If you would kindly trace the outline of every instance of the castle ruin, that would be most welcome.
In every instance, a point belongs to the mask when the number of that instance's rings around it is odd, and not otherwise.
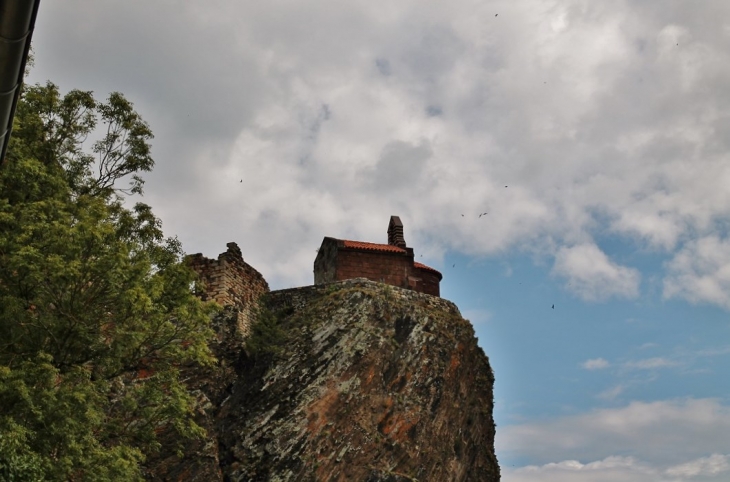
[[[233,241],[227,245],[227,251],[219,255],[217,259],[210,259],[205,257],[200,253],[189,256],[188,261],[190,267],[198,273],[202,286],[196,286],[196,292],[203,301],[214,301],[225,307],[232,307],[237,313],[238,334],[243,337],[248,335],[251,325],[254,320],[256,304],[261,297],[270,291],[268,284],[262,275],[244,261],[240,248]]]

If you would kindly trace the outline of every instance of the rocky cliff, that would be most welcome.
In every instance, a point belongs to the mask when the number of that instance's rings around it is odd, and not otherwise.
[[[494,454],[493,375],[487,358],[478,346],[470,323],[461,317],[455,305],[443,299],[360,279],[270,293],[244,349],[235,332],[235,313],[224,312],[216,321],[220,336],[216,349],[220,364],[212,369],[189,368],[191,383],[198,388],[204,408],[198,419],[209,432],[208,442],[186,447],[184,459],[163,456],[150,462],[150,478],[161,480],[289,481],[499,481],[499,468]]]

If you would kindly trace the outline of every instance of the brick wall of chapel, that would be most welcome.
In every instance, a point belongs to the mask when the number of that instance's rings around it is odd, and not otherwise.
[[[409,279],[413,274],[413,260],[411,256],[402,254],[340,250],[337,257],[336,276],[335,281],[339,281],[361,277],[374,281],[381,282],[397,287],[417,289]]]
[[[429,270],[418,268],[414,268],[414,272],[419,279],[419,287],[414,289],[417,291],[435,296],[440,296],[440,277],[434,272]]]

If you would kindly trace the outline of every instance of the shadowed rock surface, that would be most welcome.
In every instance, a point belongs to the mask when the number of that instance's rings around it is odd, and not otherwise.
[[[470,323],[461,317],[455,305],[443,299],[360,279],[325,285],[272,292],[261,315],[281,329],[284,337],[255,336],[244,351],[233,333],[221,335],[217,349],[220,366],[213,369],[191,369],[191,383],[198,388],[205,404],[198,421],[209,431],[209,441],[186,447],[184,459],[164,455],[150,463],[150,478],[160,480],[405,482],[410,481],[499,481],[499,468],[494,454],[493,375],[487,358],[478,346]],[[217,318],[219,332],[226,332],[226,318],[236,320],[229,310]]]

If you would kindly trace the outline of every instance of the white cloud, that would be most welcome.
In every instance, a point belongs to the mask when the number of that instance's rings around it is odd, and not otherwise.
[[[502,479],[506,482],[619,482],[655,482],[660,479],[660,471],[631,457],[615,456],[610,456],[600,460],[584,463],[574,460],[567,460],[545,464],[541,466],[532,466],[503,470]]]
[[[703,482],[724,482],[730,469],[730,457],[726,455],[713,454],[709,456],[666,468],[625,456],[610,456],[600,460],[584,463],[574,460],[568,460],[553,462],[538,466],[533,465],[517,468],[503,468],[502,479],[506,482],[666,482],[689,482],[700,477]]]
[[[719,454],[716,450],[727,451],[730,446],[730,442],[724,434],[730,427],[730,409],[714,400],[690,400],[647,403],[634,402],[623,408],[597,410],[586,414],[564,417],[547,422],[503,427],[497,433],[498,453],[544,461],[538,464],[521,467],[503,466],[502,479],[506,482],[658,482],[689,482],[695,480],[710,482],[724,482],[730,470],[730,455]]]
[[[615,400],[619,395],[623,393],[626,388],[625,384],[618,384],[603,391],[597,394],[596,398],[604,400]]]
[[[725,346],[717,347],[713,348],[709,348],[701,350],[697,353],[698,356],[705,357],[710,357],[726,355],[730,354],[730,344]]]
[[[492,317],[492,313],[487,310],[479,309],[473,309],[469,310],[465,310],[463,313],[463,317],[471,322],[473,325],[484,324],[490,321]]]
[[[667,265],[667,277],[664,283],[664,297],[669,298],[676,297],[683,298],[695,303],[702,302],[716,304],[730,309],[730,239],[714,236],[708,236],[687,243],[674,257]]]
[[[408,242],[437,266],[447,249],[484,257],[520,248],[540,253],[557,253],[556,273],[567,277],[578,295],[587,300],[637,296],[639,272],[611,261],[589,241],[604,232],[649,249],[671,253],[683,246],[670,267],[664,294],[729,306],[725,269],[699,267],[706,254],[693,239],[720,239],[722,222],[730,216],[730,140],[730,54],[724,21],[730,14],[728,2],[594,2],[580,0],[479,3],[458,0],[447,4],[406,1],[237,2],[218,0],[180,7],[164,2],[98,4],[80,0],[46,3],[40,11],[34,41],[36,64],[32,80],[55,79],[62,87],[125,92],[153,127],[156,169],[147,182],[147,200],[162,218],[167,233],[177,234],[188,251],[217,255],[229,240],[239,242],[246,257],[275,287],[310,283],[314,251],[325,235],[382,241],[389,214],[398,214],[404,220]],[[718,248],[726,255],[727,241],[717,241]]]
[[[497,433],[497,450],[508,457],[521,456],[542,464],[566,459],[589,460],[600,460],[608,456],[619,454],[630,455],[658,467],[667,467],[717,453],[730,453],[730,408],[713,399],[688,399],[654,402],[632,402],[621,408],[598,409],[582,414],[560,417],[547,421],[505,426],[501,426]]]
[[[653,342],[645,342],[647,343],[643,343],[640,347],[639,345],[639,349],[644,349],[653,348],[658,346],[658,344]]]
[[[594,370],[606,368],[610,366],[610,363],[606,360],[602,358],[598,358],[594,359],[590,359],[585,361],[580,365],[585,369],[590,370]]]
[[[676,361],[660,357],[655,357],[651,358],[633,361],[629,361],[621,365],[625,368],[629,369],[648,370],[662,368],[672,367],[680,365],[680,363]]]
[[[684,477],[691,478],[699,476],[712,476],[720,474],[724,472],[730,471],[730,455],[712,454],[711,456],[701,458],[685,463],[674,466],[666,470],[667,475],[675,477]]]
[[[595,244],[581,244],[570,247],[562,247],[556,255],[553,270],[553,274],[566,278],[568,282],[570,290],[587,301],[601,301],[613,297],[620,297],[633,298],[638,296],[640,275],[636,269],[624,267],[612,262]]]

